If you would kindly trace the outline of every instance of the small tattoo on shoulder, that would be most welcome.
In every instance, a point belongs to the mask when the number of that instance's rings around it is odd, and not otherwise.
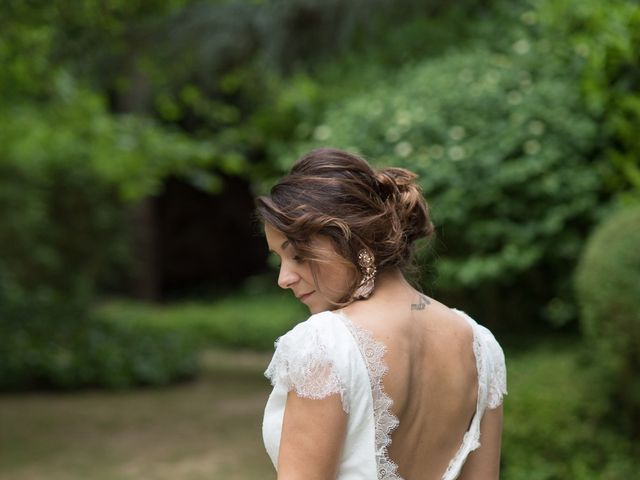
[[[411,310],[424,310],[431,302],[429,298],[425,295],[423,294],[419,294],[419,302],[417,303],[412,303],[411,306]]]

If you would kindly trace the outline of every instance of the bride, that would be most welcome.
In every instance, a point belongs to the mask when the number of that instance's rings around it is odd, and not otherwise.
[[[265,374],[274,385],[264,413],[263,439],[280,480],[371,479],[403,480],[462,479],[482,480],[499,478],[500,451],[503,413],[501,400],[506,392],[506,372],[503,352],[491,333],[463,312],[452,309],[414,289],[403,275],[412,267],[415,241],[433,234],[428,208],[412,172],[394,167],[375,171],[363,158],[335,149],[319,149],[304,155],[272,189],[270,196],[256,199],[270,250],[281,259],[278,286],[289,290],[310,309],[311,316],[278,339],[274,356]]]

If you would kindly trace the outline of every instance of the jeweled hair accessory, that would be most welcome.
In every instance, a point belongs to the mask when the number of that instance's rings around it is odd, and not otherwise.
[[[358,286],[352,296],[353,300],[365,299],[370,296],[374,289],[375,275],[376,275],[375,258],[371,252],[365,249],[361,249],[358,254],[358,264],[360,267],[363,278]]]

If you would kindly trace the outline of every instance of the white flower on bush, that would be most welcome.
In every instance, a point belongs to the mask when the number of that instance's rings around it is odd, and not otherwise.
[[[332,132],[330,127],[326,125],[321,125],[317,127],[314,130],[313,136],[315,140],[320,141],[324,141],[331,137]]]
[[[448,156],[449,156],[451,160],[456,161],[462,160],[466,155],[465,149],[462,147],[457,145],[448,149]]]
[[[397,112],[396,117],[396,123],[401,126],[405,127],[411,125],[412,121],[412,118],[410,112],[409,112],[405,110]]]
[[[533,140],[527,140],[524,144],[524,149],[525,153],[529,155],[533,155],[537,153],[541,150],[541,144],[537,140],[531,139]]]
[[[404,141],[402,142],[401,142],[396,145],[394,150],[396,154],[400,157],[405,158],[409,156],[413,151],[413,146],[408,142]]]
[[[458,141],[464,138],[466,134],[465,128],[461,126],[456,125],[449,129],[448,134],[450,138],[456,141]]]
[[[525,39],[521,39],[517,41],[516,41],[512,46],[513,51],[518,54],[522,55],[528,53],[530,50],[530,42]]]

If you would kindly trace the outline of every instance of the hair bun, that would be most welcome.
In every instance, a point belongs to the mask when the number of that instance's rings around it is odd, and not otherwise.
[[[415,185],[416,174],[408,170],[401,168],[392,167],[388,168],[382,169],[377,172],[376,179],[381,187],[382,190],[392,190],[394,193],[407,191],[413,185]]]
[[[427,205],[421,189],[416,183],[417,175],[407,169],[394,167],[380,169],[376,175],[381,195],[384,200],[388,202],[393,214],[397,215],[407,240],[411,242],[419,238],[432,236],[434,229],[430,217]]]

